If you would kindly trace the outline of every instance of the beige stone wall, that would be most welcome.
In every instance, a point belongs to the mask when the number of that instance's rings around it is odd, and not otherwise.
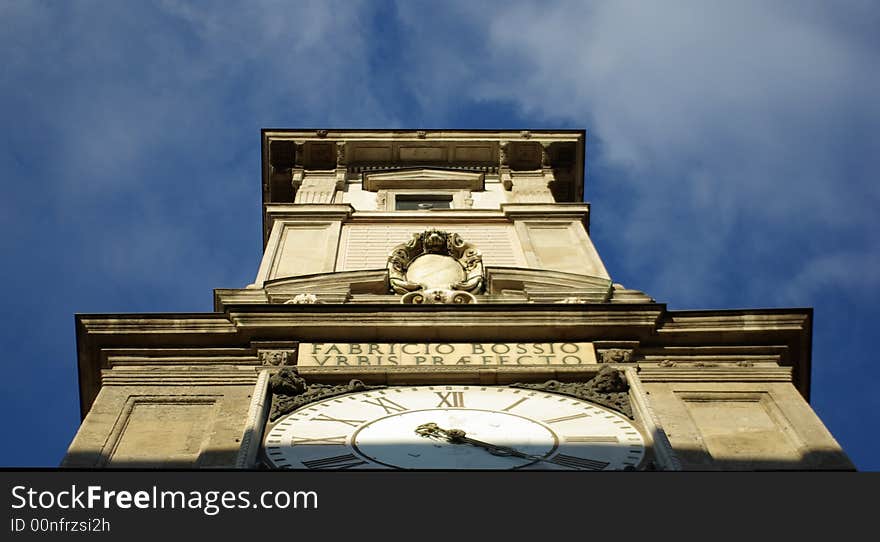
[[[539,269],[544,269],[605,278],[610,278],[582,223],[572,220],[556,220],[548,218],[516,221],[516,228],[521,245],[527,259],[527,267]]]
[[[457,223],[446,220],[440,220],[433,222],[375,222],[343,225],[336,270],[341,271],[384,268],[387,264],[388,256],[396,245],[409,241],[414,233],[418,233],[432,228],[459,233],[466,242],[476,245],[482,252],[484,265],[523,267],[527,264],[512,225],[501,223],[489,224],[477,222],[465,223]]]
[[[522,216],[513,216],[505,209],[494,212],[485,211],[360,213],[353,211],[349,218],[340,213],[299,218],[294,215],[275,218],[262,261],[253,287],[261,287],[267,281],[283,278],[342,271],[352,271],[385,268],[390,251],[397,245],[409,241],[413,234],[433,228],[457,233],[482,252],[484,265],[489,266],[528,268],[564,272],[606,279],[610,278],[581,220],[569,213],[561,216],[549,209],[537,209]],[[529,206],[517,206],[517,212],[522,213]],[[301,206],[294,209],[298,213],[308,212]]]
[[[684,470],[757,470],[850,469],[854,468],[837,443],[793,385],[788,383],[768,382],[666,382],[642,384],[648,397]]]
[[[473,192],[471,195],[474,209],[492,209],[496,210],[500,208],[501,204],[509,202],[509,192],[505,191],[500,182],[494,179],[487,177],[484,191]]]
[[[252,385],[230,386],[104,386],[81,426],[62,463],[66,467],[166,467],[193,468],[234,467],[241,442],[253,389]]]

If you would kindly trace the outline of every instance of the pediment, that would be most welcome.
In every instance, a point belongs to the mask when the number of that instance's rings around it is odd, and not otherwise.
[[[400,170],[380,172],[366,172],[362,173],[363,181],[363,188],[368,191],[372,191],[400,189],[448,189],[471,190],[483,190],[485,183],[485,173],[477,172],[428,168],[410,168]]]

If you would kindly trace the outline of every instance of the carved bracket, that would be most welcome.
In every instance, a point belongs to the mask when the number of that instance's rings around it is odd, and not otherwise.
[[[632,361],[634,357],[634,351],[630,349],[606,349],[597,351],[600,363],[628,363]]]
[[[258,353],[259,358],[264,366],[282,366],[293,365],[296,358],[296,349],[292,350],[259,350]]]

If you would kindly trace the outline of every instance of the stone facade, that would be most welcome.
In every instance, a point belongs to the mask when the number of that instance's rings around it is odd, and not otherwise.
[[[623,383],[628,416],[648,450],[635,468],[670,470],[852,469],[853,465],[809,406],[812,311],[803,309],[671,311],[644,293],[613,283],[589,237],[590,205],[583,203],[584,131],[402,131],[268,130],[263,132],[263,255],[253,283],[239,289],[215,289],[215,312],[202,314],[80,315],[76,317],[82,423],[62,464],[71,467],[218,467],[261,468],[268,465],[264,437],[279,422],[268,415],[279,396],[269,383],[279,371],[296,369],[304,390],[394,389],[399,386],[472,386],[551,390],[576,389],[593,380],[603,367],[614,369]],[[305,466],[371,467],[365,457],[352,462],[305,461]]]

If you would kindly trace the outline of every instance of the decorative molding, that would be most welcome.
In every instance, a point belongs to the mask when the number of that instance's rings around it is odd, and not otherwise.
[[[334,203],[337,181],[335,174],[332,177],[325,174],[320,175],[310,174],[306,174],[295,193],[294,199],[294,203],[303,204],[330,204]]]
[[[551,143],[544,140],[541,144],[541,166],[545,169],[551,167],[551,162],[550,158],[549,149]]]
[[[651,441],[656,463],[660,470],[673,471],[683,470],[681,464],[671,444],[659,418],[647,398],[647,393],[642,386],[636,368],[629,367],[624,370],[630,389],[630,393],[635,413],[640,420]]]
[[[589,299],[580,297],[567,297],[555,302],[555,303],[566,304],[584,304],[592,302]]]
[[[555,204],[555,199],[549,187],[550,184],[554,179],[552,172],[539,172],[514,172],[510,178],[510,201],[513,203],[536,203]]]
[[[337,167],[343,166],[343,168],[346,163],[346,146],[345,142],[337,142],[336,147],[336,155]]]
[[[268,394],[269,370],[262,370],[258,376],[251,399],[238,453],[236,457],[235,467],[239,469],[251,469],[257,467],[257,458],[261,445],[261,438],[265,424],[268,404],[267,398]]]
[[[241,369],[211,370],[195,370],[185,367],[180,367],[173,370],[157,370],[153,369],[141,370],[103,370],[99,380],[102,386],[229,386],[252,385],[257,379],[257,366]]]
[[[269,379],[269,389],[272,394],[271,408],[269,418],[272,421],[309,403],[330,397],[358,391],[385,388],[386,386],[365,385],[361,380],[352,380],[347,384],[340,385],[308,384],[305,379],[301,377],[295,368],[284,368]]]
[[[602,405],[622,413],[633,419],[633,412],[629,396],[629,386],[623,372],[608,366],[603,366],[595,377],[585,382],[569,382],[565,383],[554,380],[549,380],[543,383],[535,384],[513,383],[510,387],[526,388],[567,395]]]
[[[471,304],[476,303],[476,298],[470,293],[463,291],[437,288],[420,290],[407,293],[401,298],[401,303],[406,304]]]
[[[459,234],[432,229],[419,233],[414,233],[409,242],[394,246],[387,262],[391,290],[395,293],[402,295],[421,290],[439,288],[465,292],[471,294],[482,293],[485,281],[481,253],[472,245],[464,241]],[[447,285],[431,284],[410,280],[408,273],[409,269],[418,258],[426,255],[446,256],[461,267],[463,279]]]
[[[264,366],[281,366],[294,365],[296,357],[296,349],[290,350],[259,350],[258,355],[261,361]]]
[[[301,293],[290,299],[286,301],[285,300],[285,304],[314,304],[321,303],[316,295],[311,293]]]
[[[792,382],[792,367],[740,367],[734,366],[728,367],[693,367],[693,364],[679,364],[675,366],[665,366],[657,367],[639,366],[639,377],[642,382]]]
[[[611,280],[606,278],[540,269],[492,266],[487,266],[485,270],[486,276],[486,292],[498,294],[509,290],[526,292],[531,300],[538,302],[550,302],[562,304],[591,304],[608,302],[611,289]],[[565,301],[569,299],[579,301]]]
[[[634,350],[629,349],[606,349],[602,350],[598,350],[599,362],[602,363],[630,363],[633,359]]]
[[[363,190],[375,192],[380,190],[399,189],[414,189],[429,190],[446,189],[480,191],[485,190],[485,172],[478,172],[431,168],[408,168],[391,171],[363,172],[362,177]]]
[[[319,301],[326,301],[342,293],[369,293],[384,294],[388,292],[388,273],[386,268],[351,271],[336,271],[297,277],[286,277],[265,281],[265,290],[270,300],[275,298],[289,300],[300,294],[313,294],[319,297]]]

